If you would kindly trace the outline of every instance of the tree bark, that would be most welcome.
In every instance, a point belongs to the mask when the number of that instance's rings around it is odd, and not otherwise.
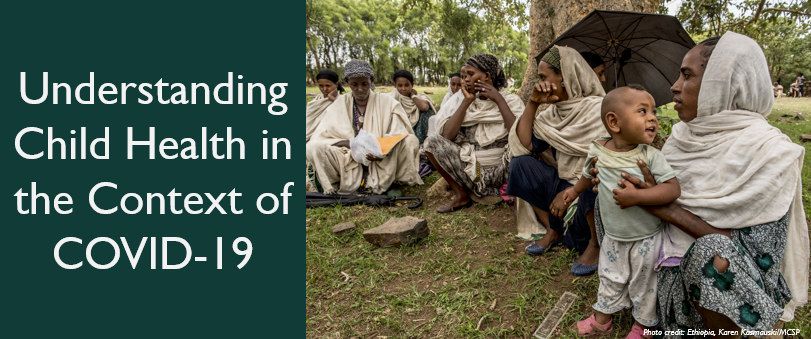
[[[316,63],[316,65],[319,71],[323,69],[321,66],[320,60],[319,59],[318,54],[311,40],[309,31],[306,31],[306,39],[309,46],[314,56]]]
[[[537,78],[537,65],[535,61],[535,56],[550,43],[561,34],[595,9],[606,10],[629,11],[654,13],[658,10],[661,0],[532,0],[530,7],[529,28],[530,49],[528,55],[528,65],[522,82],[522,86],[518,93],[524,102],[528,101],[530,94]]]

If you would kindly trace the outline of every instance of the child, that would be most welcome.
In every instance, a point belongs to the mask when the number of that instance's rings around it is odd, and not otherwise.
[[[597,302],[593,306],[595,314],[575,325],[578,335],[583,336],[608,334],[612,328],[611,318],[613,313],[631,307],[636,321],[627,338],[650,338],[642,331],[659,323],[656,315],[657,285],[655,268],[661,247],[661,231],[665,223],[636,205],[663,205],[675,201],[680,195],[680,185],[675,177],[677,173],[667,164],[662,153],[647,144],[653,141],[658,129],[654,99],[644,88],[638,85],[630,85],[610,91],[603,100],[601,110],[602,121],[611,136],[592,141],[582,177],[564,199],[567,204],[591,186],[592,176],[588,173],[593,157],[599,158],[596,165],[599,170],[599,211],[605,235],[602,239],[598,273],[600,280]],[[658,185],[645,189],[638,189],[633,185],[626,182],[625,189],[620,189],[618,182],[623,180],[620,174],[624,172],[645,180],[637,162],[643,162],[650,170]]]

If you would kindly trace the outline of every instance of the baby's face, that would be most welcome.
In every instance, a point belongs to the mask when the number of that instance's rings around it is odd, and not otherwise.
[[[644,91],[630,89],[624,92],[623,105],[618,111],[618,121],[620,128],[620,133],[614,137],[624,139],[626,142],[636,144],[648,144],[652,142],[658,131],[659,126],[658,121],[655,115],[655,102],[652,96],[648,92]]]

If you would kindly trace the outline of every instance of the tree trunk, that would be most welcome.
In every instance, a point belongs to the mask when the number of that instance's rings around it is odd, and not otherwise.
[[[526,102],[529,98],[537,77],[537,65],[534,57],[551,42],[595,9],[606,10],[645,12],[652,13],[658,10],[662,0],[532,0],[530,5],[529,28],[530,49],[528,55],[528,65],[518,95]]]
[[[306,31],[306,39],[309,46],[314,56],[316,63],[316,65],[319,71],[322,70],[321,64],[319,59],[318,54],[311,40],[309,31]]]

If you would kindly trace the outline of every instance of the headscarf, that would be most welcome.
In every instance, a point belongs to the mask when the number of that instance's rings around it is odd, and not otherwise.
[[[362,77],[371,79],[374,78],[374,72],[372,68],[368,62],[360,60],[354,59],[346,63],[344,70],[344,78],[347,79]],[[374,83],[372,80],[371,89],[374,90],[375,88]]]
[[[560,54],[558,49],[557,46],[553,46],[548,52],[548,53],[543,56],[541,60],[542,61],[546,62],[556,69],[559,70],[561,69],[560,60]]]
[[[560,68],[563,79],[563,85],[569,98],[565,101],[560,101],[550,105],[542,112],[536,115],[533,126],[533,133],[536,137],[545,141],[557,150],[558,173],[560,178],[574,184],[580,178],[587,154],[592,141],[608,134],[601,121],[600,108],[605,93],[599,80],[589,65],[576,50],[568,47],[555,46],[549,51],[556,50],[559,55]],[[516,122],[510,134],[510,148],[513,156],[526,155],[530,153],[523,145],[515,132]]]
[[[470,57],[466,63],[466,64],[474,67],[483,72],[490,73],[493,84],[495,88],[500,90],[506,83],[506,79],[498,60],[495,56],[485,53],[479,53]]]
[[[794,298],[785,306],[784,320],[793,318],[794,307],[802,307],[808,300],[809,236],[802,203],[801,173],[805,148],[795,144],[777,128],[770,125],[765,118],[772,110],[774,99],[767,61],[759,45],[749,37],[727,31],[717,44],[707,63],[698,97],[697,117],[689,122],[681,122],[673,126],[672,134],[661,151],[671,167],[679,172],[678,178],[682,192],[676,203],[718,229],[738,229],[779,220],[788,213],[787,241],[781,267],[781,272]],[[677,238],[685,234],[670,225],[668,232]],[[682,245],[682,256],[692,242],[672,241]]]
[[[345,91],[340,82],[338,74],[334,71],[330,69],[324,69],[319,72],[316,77],[316,80],[325,79],[330,81],[336,84],[338,92],[342,95]]]
[[[454,94],[451,88],[451,79],[454,77],[458,77],[462,78],[460,71],[455,73],[451,74],[448,79],[448,85],[447,92],[440,104],[440,107],[446,103],[450,97],[454,95]]]

